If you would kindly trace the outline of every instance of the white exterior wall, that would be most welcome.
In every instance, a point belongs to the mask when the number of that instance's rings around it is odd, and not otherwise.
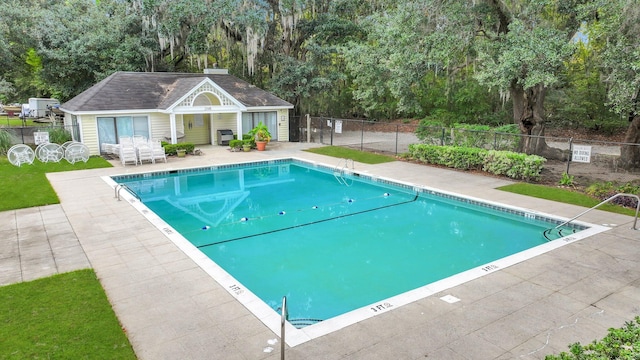
[[[164,136],[170,136],[170,116],[167,114],[157,113],[149,114],[150,136],[151,139],[162,140],[167,141]]]
[[[81,135],[82,141],[89,149],[91,155],[100,155],[99,143],[98,138],[98,134],[97,117],[94,115],[83,115],[79,117],[78,121],[81,131],[82,131]]]
[[[288,109],[282,109],[277,111],[278,134],[277,141],[282,141],[289,142],[289,113]]]
[[[236,113],[221,113],[219,114],[212,114],[213,121],[212,122],[212,138],[213,144],[217,144],[217,130],[225,129],[229,129],[233,131],[237,139],[242,139],[242,134],[237,134],[237,130],[238,126],[237,124]]]

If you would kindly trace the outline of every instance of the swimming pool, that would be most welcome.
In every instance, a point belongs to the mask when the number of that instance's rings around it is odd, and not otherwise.
[[[126,184],[145,205],[133,201],[161,229],[187,251],[226,288],[275,331],[279,328],[278,307],[283,296],[287,295],[290,318],[297,325],[315,324],[288,338],[290,347],[357,320],[381,313],[475,277],[500,269],[525,258],[586,236],[595,227],[580,223],[564,228],[564,234],[572,234],[559,241],[549,241],[543,235],[544,230],[555,226],[562,221],[538,213],[465,198],[457,195],[356,173],[336,173],[332,167],[289,159],[252,164],[236,164],[181,171],[115,177],[116,182]]]

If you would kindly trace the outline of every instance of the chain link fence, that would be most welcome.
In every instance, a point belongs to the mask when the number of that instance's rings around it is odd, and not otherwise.
[[[436,145],[452,145],[518,152],[528,135],[439,127],[421,127],[415,124],[403,124],[378,122],[374,121],[317,117],[303,117],[298,123],[300,127],[295,130],[299,136],[299,141],[346,147],[366,151],[397,155],[408,152],[410,144],[425,143]],[[528,136],[538,141],[543,140],[549,147],[557,149],[562,153],[562,159],[548,159],[543,172],[543,181],[557,183],[564,172],[573,177],[578,185],[588,185],[593,182],[640,183],[640,168],[627,169],[621,165],[620,157],[622,146],[638,147],[640,144],[635,144],[563,137],[538,137]],[[416,135],[418,129],[423,140]]]
[[[49,125],[45,126],[36,126],[14,127],[2,127],[2,130],[9,132],[14,138],[16,144],[35,144],[34,132],[51,132],[63,129],[67,131],[71,134],[73,139],[80,139],[79,129],[77,125]]]

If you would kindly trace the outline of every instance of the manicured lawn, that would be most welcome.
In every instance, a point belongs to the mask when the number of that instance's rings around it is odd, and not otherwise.
[[[550,200],[591,208],[601,202],[601,201],[587,195],[567,189],[527,183],[517,183],[497,188],[500,190],[528,196]],[[597,208],[597,209],[635,217],[635,209],[631,209],[607,203]]]
[[[57,163],[41,163],[36,159],[32,165],[25,164],[20,167],[16,167],[9,162],[6,157],[0,157],[0,200],[0,211],[33,207],[60,203],[57,195],[46,178],[45,173],[109,167],[113,166],[109,162],[100,157],[91,157],[87,163],[81,162],[71,164],[64,160]]]
[[[0,288],[0,358],[5,359],[136,359],[135,354],[93,270],[88,269],[58,275],[33,281],[9,285]]]
[[[392,156],[382,155],[336,146],[327,146],[323,147],[315,148],[304,150],[306,151],[318,154],[330,156],[338,158],[352,159],[353,161],[369,164],[376,164],[395,161],[396,159]]]

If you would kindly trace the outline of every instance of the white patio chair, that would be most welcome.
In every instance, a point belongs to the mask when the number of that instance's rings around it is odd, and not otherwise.
[[[61,146],[63,149],[63,151],[66,150],[67,147],[72,144],[77,143],[74,141],[66,141],[68,142],[64,142]]]
[[[7,153],[7,157],[9,161],[12,165],[20,167],[23,163],[32,164],[35,158],[35,154],[33,150],[29,146],[22,144],[18,144],[13,146],[9,149]]]
[[[43,143],[36,148],[35,155],[38,160],[44,163],[47,162],[60,162],[65,155],[65,151],[61,145],[53,143]]]
[[[153,162],[155,163],[156,159],[157,160],[163,159],[166,164],[167,160],[166,153],[164,148],[161,144],[161,142],[156,140],[157,141],[150,141],[150,145],[152,150],[153,156]]]
[[[65,149],[65,158],[69,163],[73,164],[79,161],[87,162],[90,156],[90,150],[85,144],[81,143],[74,143],[70,145]]]
[[[119,151],[119,157],[123,166],[126,166],[127,163],[132,163],[137,166],[138,160],[135,147],[133,146],[132,142],[125,142],[120,142]]]
[[[134,146],[137,147],[147,143],[148,141],[146,137],[139,135],[134,135],[132,139]]]
[[[146,142],[144,143],[139,143],[136,147],[138,159],[138,161],[141,165],[143,161],[147,161],[154,164],[154,160],[153,151],[150,145]]]

